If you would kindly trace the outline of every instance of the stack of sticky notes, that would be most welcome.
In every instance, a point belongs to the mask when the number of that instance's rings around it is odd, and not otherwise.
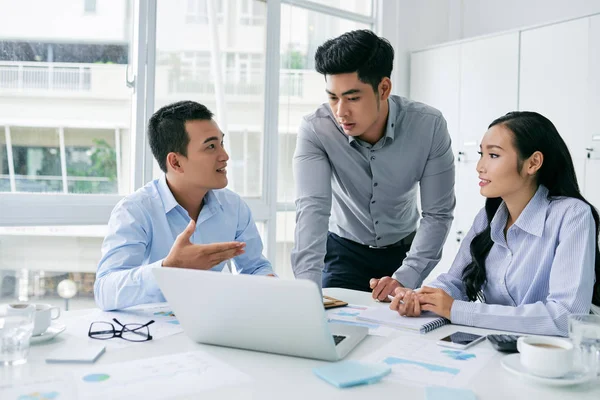
[[[349,387],[358,385],[375,383],[391,372],[391,368],[384,364],[374,364],[361,362],[353,360],[348,360],[331,364],[321,367],[313,369],[313,372],[319,377],[329,383],[339,388]]]

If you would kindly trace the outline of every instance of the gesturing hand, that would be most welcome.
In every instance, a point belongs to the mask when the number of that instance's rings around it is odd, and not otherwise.
[[[169,253],[162,263],[163,267],[172,267],[208,270],[224,261],[240,255],[244,253],[245,242],[228,242],[208,244],[192,244],[190,239],[195,230],[195,221],[192,219],[188,225],[182,233],[178,235]]]
[[[388,295],[393,295],[396,288],[403,287],[396,279],[386,276],[379,279],[372,278],[369,283],[372,290],[372,297],[373,299],[386,302],[389,301]]]

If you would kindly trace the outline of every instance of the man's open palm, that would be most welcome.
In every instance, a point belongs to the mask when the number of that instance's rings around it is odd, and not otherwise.
[[[188,225],[182,233],[178,235],[167,257],[163,260],[162,265],[165,267],[173,267],[194,269],[207,270],[227,260],[244,253],[245,243],[241,242],[227,242],[207,244],[195,244],[191,243],[190,239],[195,230],[195,221],[192,219]]]

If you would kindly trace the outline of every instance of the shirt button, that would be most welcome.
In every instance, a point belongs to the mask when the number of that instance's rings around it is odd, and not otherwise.
[[[373,200],[372,199],[371,204],[375,204],[376,202],[377,201]]]
[[[381,240],[381,237],[378,237],[375,239],[380,240]]]
[[[375,160],[375,156],[373,156],[372,155],[371,160]]]
[[[391,125],[392,129],[394,126],[393,122]]]
[[[380,221],[375,221],[376,226],[379,222]]]
[[[377,187],[378,185],[377,181],[376,183],[375,181],[374,186]]]

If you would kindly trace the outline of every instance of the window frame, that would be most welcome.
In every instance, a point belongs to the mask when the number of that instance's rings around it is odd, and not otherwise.
[[[276,260],[276,217],[278,211],[293,209],[293,203],[277,203],[278,128],[280,67],[281,3],[336,17],[367,24],[374,29],[379,25],[376,11],[381,0],[373,0],[373,12],[371,16],[362,15],[304,0],[267,0],[266,5],[266,31],[264,84],[265,88],[264,96],[262,176],[263,180],[261,197],[244,198],[252,210],[255,221],[264,223],[267,258]],[[134,90],[131,101],[132,118],[130,127],[131,153],[131,175],[121,177],[130,180],[133,192],[152,179],[153,159],[145,132],[147,121],[154,111],[156,54],[157,0],[134,0],[132,5],[133,37],[130,43],[131,53],[127,82]],[[112,209],[125,195],[15,193],[1,192],[0,199],[2,209],[11,211],[0,213],[0,226],[93,225],[103,225],[107,223]],[[128,78],[133,71],[133,80]],[[213,2],[218,0],[205,0]]]

